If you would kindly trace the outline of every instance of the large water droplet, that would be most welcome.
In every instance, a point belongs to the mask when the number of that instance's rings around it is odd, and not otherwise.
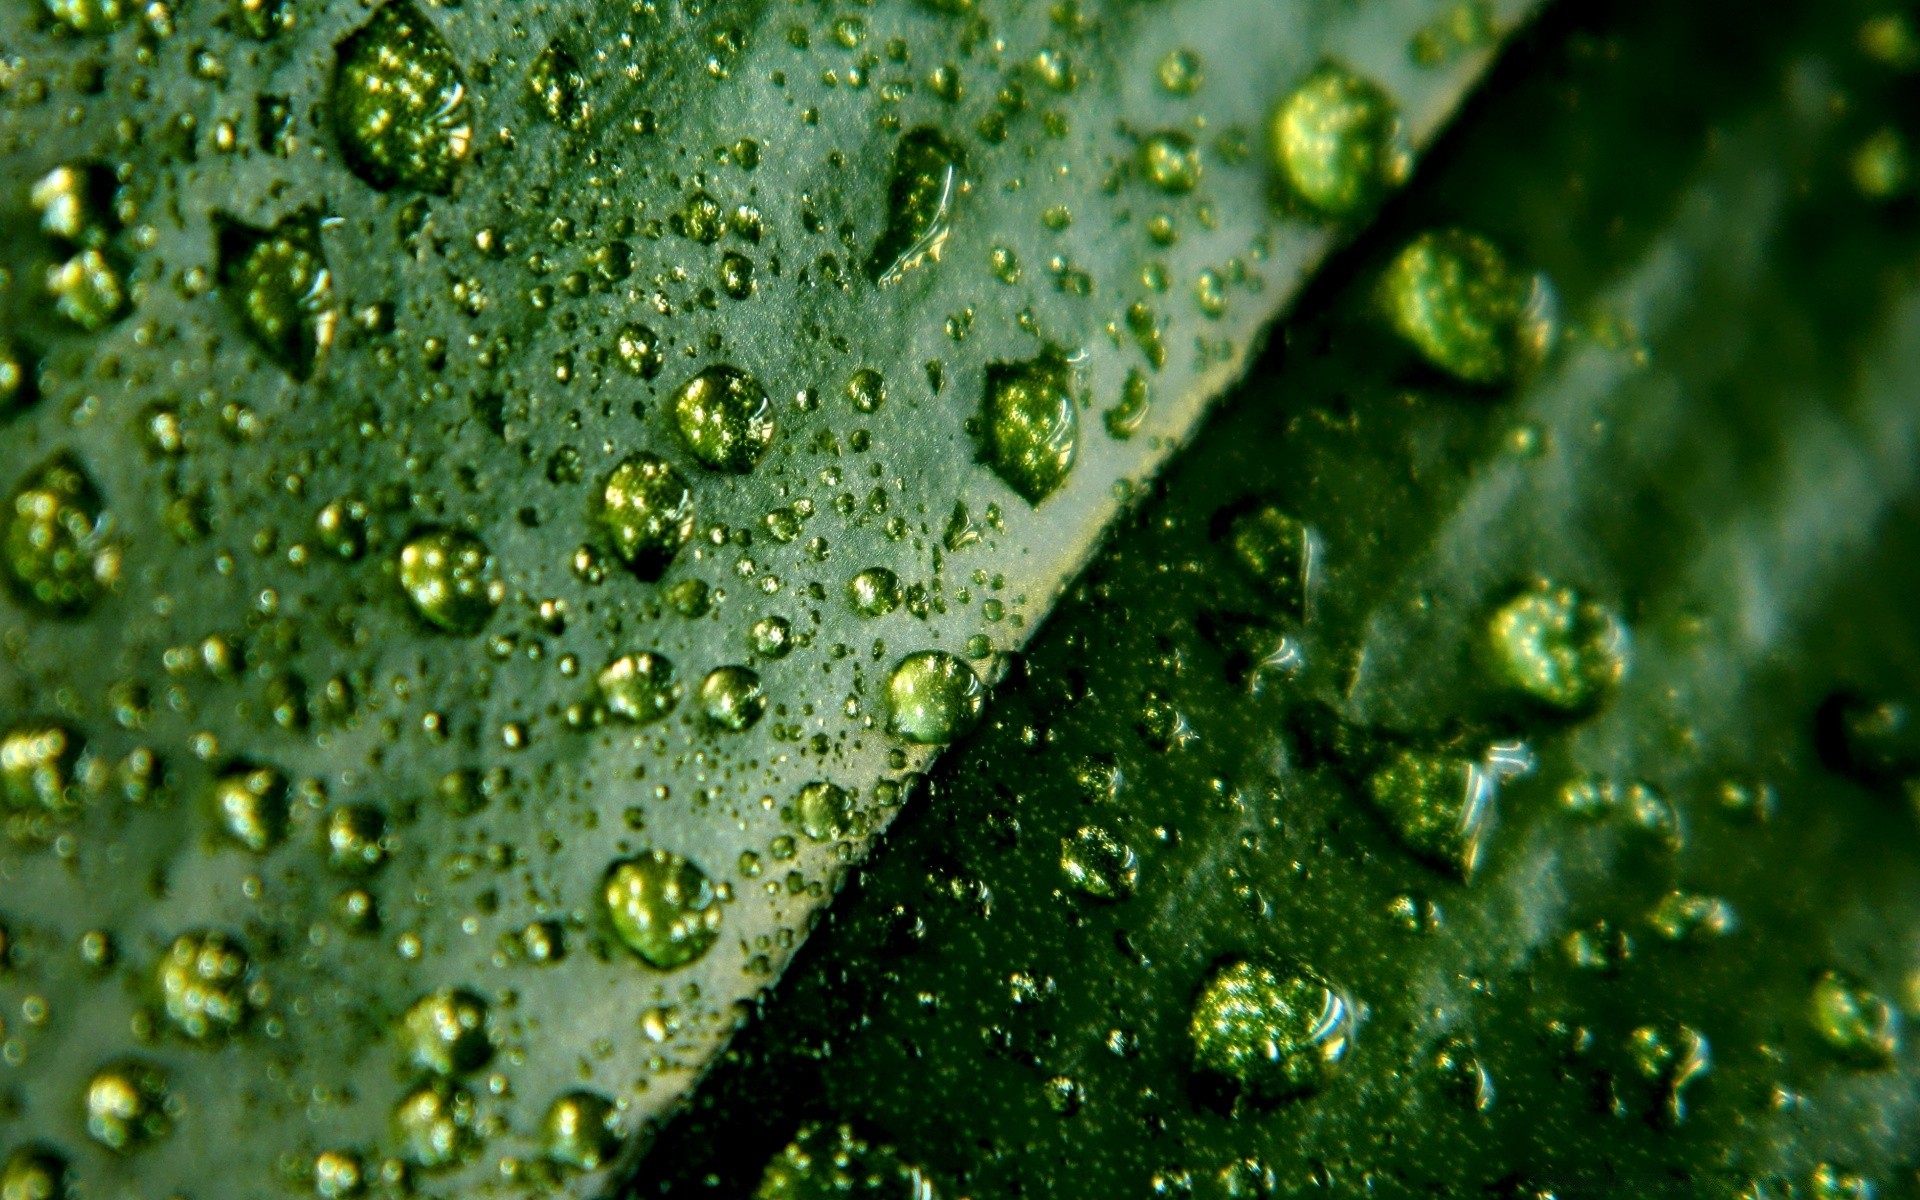
[[[443,1169],[457,1164],[471,1154],[477,1145],[475,1099],[466,1088],[445,1078],[435,1078],[424,1083],[405,1096],[396,1107],[393,1119],[394,1133],[405,1157],[416,1166],[428,1170]]]
[[[860,1196],[880,1200],[936,1200],[935,1188],[919,1167],[904,1162],[893,1148],[860,1138],[849,1125],[806,1124],[798,1130],[793,1141],[767,1163],[753,1200],[829,1200],[836,1197]]]
[[[1454,755],[1406,750],[1396,753],[1368,776],[1365,789],[1369,799],[1405,845],[1424,858],[1470,879],[1478,864],[1491,820],[1496,789],[1495,778],[1477,762]]]
[[[573,1091],[558,1097],[549,1108],[542,1123],[542,1142],[547,1159],[562,1165],[581,1170],[594,1170],[606,1163],[618,1149],[617,1112],[612,1102],[597,1093],[586,1091]]]
[[[503,584],[493,577],[491,555],[484,543],[473,535],[460,530],[440,529],[419,533],[402,547],[399,557],[399,580],[418,615],[433,627],[453,634],[470,635],[479,632],[488,622],[506,592]]]
[[[1816,980],[1810,998],[1810,1017],[1815,1034],[1836,1053],[1863,1066],[1884,1066],[1891,1062],[1899,1049],[1900,1032],[1898,1014],[1884,998],[1856,979],[1837,971],[1826,971]]]
[[[650,965],[661,970],[671,970],[699,959],[717,939],[723,913],[707,875],[697,866],[678,854],[655,850],[613,865],[604,884],[604,897],[615,932],[628,947]]]
[[[1433,367],[1467,383],[1491,386],[1508,382],[1519,370],[1544,358],[1555,335],[1552,295],[1543,278],[1518,274],[1493,244],[1476,235],[1451,229],[1419,235],[1391,262],[1383,277],[1380,296],[1392,328]]]
[[[20,482],[0,516],[0,535],[7,577],[18,597],[45,615],[70,617],[85,614],[121,579],[121,552],[108,536],[110,524],[100,493],[74,457],[63,452],[55,454]]]
[[[413,1066],[444,1076],[467,1073],[487,1064],[495,1051],[488,1026],[488,1006],[482,997],[466,988],[442,988],[419,999],[407,1010],[400,1024],[407,1061]]]
[[[235,221],[218,218],[218,273],[223,293],[254,341],[295,378],[306,379],[333,341],[337,321],[331,275],[319,239],[316,221],[310,214],[288,216],[266,231]]]
[[[674,413],[679,432],[693,456],[707,468],[744,474],[754,469],[771,445],[775,430],[773,411],[765,390],[755,378],[725,363],[707,366],[676,390],[673,397]]]
[[[695,510],[691,491],[681,471],[652,453],[640,452],[625,458],[609,475],[602,489],[599,518],[608,531],[621,558],[643,579],[657,579],[695,530]]]
[[[888,682],[889,730],[905,740],[925,744],[943,744],[955,740],[973,728],[984,710],[985,690],[977,675],[966,663],[945,651],[929,650],[909,654],[897,664]]]
[[[1037,505],[1065,481],[1076,458],[1078,430],[1075,372],[1065,357],[1056,351],[1047,351],[1032,359],[1014,363],[994,363],[987,367],[984,406],[987,461],[999,476],[1031,504]]]
[[[869,278],[882,287],[892,283],[924,261],[938,261],[950,230],[954,201],[960,186],[963,160],[958,146],[932,127],[918,127],[903,134],[896,148],[888,195],[887,223],[868,261]]]
[[[699,696],[703,714],[712,726],[732,732],[741,732],[750,728],[760,720],[767,707],[767,698],[759,675],[749,668],[738,665],[727,665],[715,669],[706,676],[700,687]]]
[[[334,125],[347,165],[359,177],[380,191],[400,187],[441,194],[450,190],[456,171],[468,156],[472,139],[462,72],[449,47],[430,21],[408,0],[389,0],[359,29],[339,44],[331,98]]]
[[[105,1067],[91,1078],[84,1095],[85,1125],[89,1137],[116,1153],[133,1150],[167,1135],[173,1126],[168,1110],[169,1081],[165,1072],[157,1066],[140,1060],[127,1060]]]
[[[600,672],[596,681],[607,710],[620,718],[638,724],[649,724],[670,714],[682,696],[673,664],[665,656],[651,652],[641,652],[616,658]]]
[[[1571,714],[1589,710],[1617,684],[1628,666],[1629,644],[1626,628],[1613,613],[1570,588],[1540,581],[1499,608],[1489,622],[1486,643],[1488,660],[1498,683],[1552,709]]]
[[[1196,1070],[1223,1079],[1255,1100],[1275,1100],[1315,1091],[1325,1083],[1351,1046],[1356,1024],[1353,1006],[1338,990],[1305,965],[1241,958],[1218,966],[1203,984],[1189,1021]]]
[[[1097,826],[1084,826],[1069,837],[1061,839],[1060,866],[1069,885],[1087,895],[1106,900],[1121,900],[1131,895],[1137,878],[1137,858],[1132,848],[1104,828]]]
[[[795,797],[794,815],[803,832],[813,841],[828,841],[845,837],[853,828],[853,796],[847,790],[829,782],[817,781],[805,785]]]
[[[1343,217],[1374,204],[1385,191],[1405,181],[1412,159],[1404,143],[1397,106],[1382,88],[1335,64],[1321,66],[1277,107],[1269,127],[1272,153],[1291,196],[1327,217]]]
[[[253,1006],[253,984],[251,959],[238,942],[220,931],[207,930],[183,934],[176,938],[160,962],[156,975],[165,1013],[179,1031],[198,1041],[230,1034],[244,1024]]]
[[[270,768],[242,767],[224,773],[214,784],[212,801],[216,819],[227,835],[256,854],[264,853],[285,839],[289,813],[287,784],[284,775]]]

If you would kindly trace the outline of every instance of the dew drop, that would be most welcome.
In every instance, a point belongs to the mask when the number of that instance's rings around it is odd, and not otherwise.
[[[325,830],[327,863],[334,871],[357,876],[371,875],[384,865],[389,851],[388,825],[383,812],[370,805],[344,805],[333,810],[329,815]]]
[[[421,997],[405,1012],[399,1027],[408,1064],[444,1076],[469,1073],[485,1065],[493,1057],[494,1047],[488,1026],[488,1006],[483,998],[466,988],[443,988]]]
[[[457,635],[472,635],[482,630],[505,595],[505,586],[493,576],[491,553],[480,539],[461,530],[435,529],[419,533],[401,548],[398,563],[399,581],[418,615],[432,627]]]
[[[56,723],[35,722],[15,726],[0,736],[0,797],[9,808],[66,812],[79,802],[75,789],[85,743],[76,732]]]
[[[1037,505],[1064,483],[1076,459],[1078,424],[1074,369],[1060,352],[1050,350],[1032,359],[1013,363],[993,363],[987,367],[984,406],[987,460],[996,473],[1030,504]]]
[[[216,819],[228,836],[250,851],[260,855],[281,843],[286,835],[289,811],[287,781],[279,771],[262,767],[244,767],[224,773],[215,784],[212,798]]]
[[[1201,164],[1198,147],[1189,135],[1174,129],[1152,133],[1141,142],[1139,153],[1140,170],[1150,185],[1168,194],[1183,195],[1194,190],[1201,178]]]
[[[557,1097],[548,1110],[542,1123],[542,1142],[547,1159],[564,1166],[587,1171],[595,1170],[610,1160],[619,1147],[616,1107],[606,1097],[590,1091],[573,1091]]]
[[[108,538],[111,523],[98,490],[74,457],[61,451],[47,460],[18,485],[0,518],[5,522],[0,534],[7,577],[16,595],[31,607],[47,616],[72,617],[84,614],[121,581],[121,550]]]
[[[604,897],[614,930],[624,944],[652,967],[665,971],[684,966],[705,954],[718,937],[722,914],[715,892],[706,874],[685,857],[657,849],[613,865],[604,884]]]
[[[437,194],[447,194],[472,145],[464,77],[448,45],[425,15],[408,0],[389,0],[359,29],[339,44],[331,101],[335,129],[348,167],[375,189],[407,188]]]
[[[872,618],[885,615],[897,609],[902,601],[902,589],[897,575],[888,568],[874,567],[859,572],[849,581],[848,592],[852,607],[861,616]]]
[[[1468,879],[1478,866],[1492,821],[1497,778],[1479,763],[1465,757],[1405,749],[1393,755],[1366,778],[1366,795],[1404,845],[1421,857]]]
[[[218,274],[223,294],[251,338],[296,379],[306,379],[333,342],[338,316],[334,303],[332,276],[321,247],[316,220],[311,214],[295,214],[265,231],[225,218],[216,218]]]
[[[1455,229],[1421,234],[1399,253],[1383,275],[1380,296],[1391,327],[1431,366],[1469,384],[1492,386],[1507,383],[1521,370],[1543,360],[1555,336],[1552,293],[1543,278],[1516,273],[1502,253],[1484,238]]]
[[[657,579],[695,531],[695,508],[690,487],[681,472],[668,462],[648,452],[640,452],[623,459],[607,477],[600,496],[599,521],[608,532],[620,557],[642,579]]]
[[[550,44],[534,61],[528,75],[528,92],[537,110],[554,123],[573,129],[583,128],[590,114],[583,97],[586,82],[577,59],[565,46],[556,41]]]
[[[99,1144],[116,1152],[129,1152],[158,1140],[170,1132],[173,1124],[168,1112],[169,1079],[160,1067],[138,1060],[125,1060],[104,1068],[92,1077],[84,1094],[85,1125],[88,1135]]]
[[[731,732],[743,732],[757,723],[765,712],[768,702],[759,674],[745,666],[727,665],[712,670],[701,683],[699,697],[703,714],[711,726]]]
[[[887,394],[885,382],[879,371],[869,367],[863,367],[852,373],[847,384],[847,394],[855,409],[863,413],[876,413],[885,403]]]
[[[771,446],[775,431],[773,411],[765,390],[755,378],[725,363],[707,366],[676,390],[673,397],[674,413],[680,435],[695,458],[708,469],[744,474],[753,470]]]
[[[1339,66],[1327,63],[1319,68],[1276,108],[1269,129],[1272,153],[1290,195],[1324,217],[1344,217],[1375,204],[1385,192],[1406,180],[1411,163],[1396,104],[1381,87]]]
[[[900,1200],[936,1200],[936,1189],[919,1167],[904,1162],[892,1147],[867,1141],[846,1124],[834,1126],[810,1123],[799,1128],[792,1142],[770,1160],[753,1195],[754,1200],[825,1200],[829,1197],[859,1196]]]
[[[889,730],[905,740],[923,744],[943,744],[952,742],[973,728],[985,708],[985,690],[979,678],[966,663],[945,651],[929,650],[906,655],[896,666],[888,682]]]
[[[1629,641],[1625,627],[1612,612],[1567,587],[1540,581],[1499,608],[1489,622],[1486,639],[1487,659],[1496,683],[1551,709],[1571,715],[1587,711],[1616,686],[1628,667]]]
[[[1302,619],[1309,611],[1309,600],[1319,572],[1320,544],[1316,532],[1272,503],[1262,503],[1225,516],[1224,541],[1232,560],[1268,593],[1288,615]]]
[[[61,1156],[46,1147],[27,1145],[14,1150],[0,1167],[0,1200],[68,1200],[71,1195],[67,1163]]]
[[[754,653],[762,657],[776,660],[784,657],[793,649],[794,637],[791,623],[782,617],[772,616],[757,621],[749,630],[749,643]]]
[[[637,322],[628,324],[622,328],[616,340],[616,348],[625,367],[639,378],[651,380],[658,375],[664,364],[661,338],[649,327]]]
[[[1202,984],[1189,1024],[1196,1071],[1221,1078],[1254,1100],[1277,1100],[1320,1089],[1351,1048],[1356,1022],[1353,1006],[1343,994],[1305,965],[1241,958],[1219,965]]]
[[[937,130],[923,126],[904,133],[895,149],[892,174],[888,187],[886,224],[869,258],[866,273],[878,286],[888,286],[925,261],[938,262],[950,232],[955,198],[960,186],[963,158],[958,146]]]
[[[829,782],[817,781],[805,785],[796,796],[794,804],[795,818],[808,838],[817,842],[836,840],[846,836],[853,830],[853,797],[847,790]]]
[[[477,1148],[477,1116],[475,1098],[464,1086],[444,1078],[435,1078],[425,1082],[406,1095],[396,1107],[393,1118],[394,1135],[408,1161],[425,1170],[438,1170],[457,1165]]]
[[[1899,1048],[1900,1032],[1898,1014],[1885,999],[1857,980],[1838,971],[1823,972],[1814,983],[1810,998],[1810,1014],[1813,1030],[1823,1043],[1837,1054],[1862,1066],[1877,1067],[1891,1063]]]
[[[663,655],[645,651],[619,657],[608,664],[597,676],[596,681],[602,700],[609,712],[624,720],[641,725],[661,720],[672,712],[681,697],[681,691],[672,662]]]
[[[1131,895],[1137,878],[1138,864],[1134,850],[1103,827],[1090,825],[1082,827],[1069,837],[1061,838],[1059,864],[1068,884],[1082,893],[1102,900],[1122,900]]]
[[[250,957],[236,940],[218,931],[208,930],[183,934],[175,939],[162,959],[155,974],[165,1013],[178,1031],[195,1040],[214,1040],[238,1030],[246,1021],[252,1009],[253,972]]]

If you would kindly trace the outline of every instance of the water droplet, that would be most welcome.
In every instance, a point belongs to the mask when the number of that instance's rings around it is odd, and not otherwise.
[[[93,1140],[115,1152],[131,1151],[165,1136],[173,1126],[168,1112],[169,1086],[167,1074],[155,1065],[137,1060],[126,1060],[100,1070],[89,1082],[84,1097],[86,1131]]]
[[[1821,974],[1814,984],[1810,999],[1810,1014],[1814,1033],[1834,1052],[1862,1066],[1883,1066],[1891,1063],[1898,1050],[1900,1035],[1898,1014],[1881,996],[1860,982],[1840,972],[1828,971]]]
[[[0,1168],[0,1200],[69,1200],[70,1193],[67,1163],[60,1155],[43,1146],[27,1145],[14,1150]]]
[[[1187,48],[1179,48],[1169,52],[1157,67],[1156,76],[1161,87],[1170,94],[1185,97],[1197,93],[1204,81],[1204,72],[1201,57],[1194,51]]]
[[[673,393],[674,414],[679,431],[693,457],[710,469],[745,474],[754,469],[771,445],[775,431],[772,407],[761,384],[751,376],[726,364],[714,364],[703,369]]]
[[[879,371],[869,368],[860,368],[851,375],[847,384],[847,394],[855,409],[863,413],[875,413],[882,407],[887,397],[885,382]]]
[[[418,615],[435,628],[458,635],[476,634],[486,625],[505,594],[504,585],[493,577],[491,553],[479,538],[460,530],[438,529],[419,533],[402,547],[399,557],[399,580]]]
[[[674,666],[665,656],[652,652],[642,652],[619,657],[608,664],[599,674],[596,680],[603,702],[609,712],[625,720],[642,725],[658,721],[671,713],[682,695]]]
[[[1187,194],[1198,185],[1201,175],[1199,149],[1190,136],[1177,130],[1164,130],[1150,135],[1142,141],[1139,151],[1140,168],[1147,181],[1153,186],[1169,194]]]
[[[358,1155],[348,1151],[332,1150],[315,1155],[313,1167],[313,1184],[315,1193],[324,1200],[348,1200],[361,1194],[366,1184],[363,1163]]]
[[[1242,958],[1218,966],[1204,982],[1189,1021],[1196,1070],[1228,1081],[1242,1093],[1256,1100],[1275,1100],[1312,1092],[1322,1086],[1351,1047],[1356,1021],[1352,1004],[1337,990],[1308,966]]]
[[[1291,617],[1304,618],[1309,611],[1310,592],[1317,581],[1320,550],[1319,538],[1310,527],[1268,502],[1230,514],[1226,522],[1224,540],[1234,562],[1271,595]]]
[[[795,817],[805,835],[815,842],[836,840],[847,836],[853,830],[853,797],[847,790],[829,782],[817,781],[805,785],[796,796],[794,806]]]
[[[548,1109],[542,1125],[543,1146],[548,1159],[561,1165],[587,1171],[595,1170],[609,1161],[619,1147],[616,1109],[612,1102],[598,1094],[586,1091],[573,1091],[558,1097]]]
[[[736,665],[727,665],[715,669],[707,675],[700,686],[699,697],[703,713],[710,724],[724,730],[741,733],[758,722],[766,710],[767,698],[759,675],[747,667]]]
[[[1731,933],[1737,926],[1734,910],[1725,900],[1716,897],[1674,890],[1662,897],[1648,915],[1648,923],[1660,937],[1673,942],[1704,942],[1714,940]]]
[[[718,937],[722,914],[709,878],[700,868],[678,854],[655,850],[613,865],[604,885],[605,900],[615,932],[630,949],[657,970],[671,970],[690,963],[704,955]]]
[[[58,22],[77,33],[85,35],[106,33],[118,26],[130,7],[121,0],[45,0],[47,12]]]
[[[488,1027],[488,1006],[482,997],[465,988],[442,988],[419,999],[407,1011],[401,1020],[401,1035],[408,1064],[444,1076],[468,1073],[485,1065],[493,1056],[494,1048]]]
[[[1871,697],[1844,691],[1828,696],[1817,711],[1814,724],[1815,743],[1824,764],[1872,788],[1898,788],[1920,772],[1920,721],[1914,721],[1911,706],[1895,699]]]
[[[899,579],[893,571],[883,567],[874,567],[859,572],[849,581],[848,592],[854,611],[865,617],[884,616],[898,608],[902,600],[902,591]]]
[[[1032,359],[1014,363],[992,363],[986,370],[985,409],[987,460],[997,474],[1031,504],[1037,505],[1066,481],[1077,452],[1078,424],[1074,369],[1058,351],[1047,351]]]
[[[555,123],[574,129],[584,127],[590,114],[583,97],[587,84],[576,58],[565,46],[556,41],[550,44],[534,61],[528,75],[528,90],[537,110]]]
[[[88,248],[47,271],[47,291],[54,298],[56,311],[86,331],[97,332],[116,320],[128,307],[126,286],[112,260],[101,249]]]
[[[829,1197],[863,1196],[896,1200],[936,1200],[936,1190],[920,1168],[904,1162],[891,1147],[862,1139],[847,1125],[804,1124],[791,1142],[770,1160],[753,1195],[755,1200],[825,1200]]]
[[[331,100],[335,128],[348,168],[379,191],[400,187],[439,194],[448,192],[471,147],[464,78],[451,50],[432,23],[408,0],[389,0],[359,29],[339,44]]]
[[[1119,402],[1103,411],[1103,420],[1108,433],[1117,440],[1128,440],[1138,431],[1150,412],[1152,391],[1150,381],[1136,369],[1128,372]]]
[[[1060,865],[1069,885],[1089,896],[1106,900],[1121,900],[1131,895],[1137,876],[1137,859],[1133,849],[1104,828],[1097,826],[1084,826],[1069,837],[1061,839]]]
[[[1497,778],[1479,763],[1456,755],[1404,750],[1393,755],[1366,779],[1366,794],[1404,845],[1422,857],[1469,880],[1477,868],[1491,824]]]
[[[272,768],[244,767],[223,774],[215,784],[212,798],[216,817],[222,829],[233,839],[256,854],[265,853],[285,839],[288,820],[288,790],[285,777]]]
[[[1876,131],[1858,146],[1849,163],[1850,174],[1857,189],[1869,199],[1888,199],[1906,190],[1911,174],[1911,162],[1904,138],[1897,129],[1887,126]]]
[[[250,957],[237,941],[218,931],[207,930],[183,934],[176,938],[161,960],[156,975],[165,1013],[179,1031],[198,1041],[222,1037],[242,1027],[252,1010],[253,973]]]
[[[475,1099],[464,1086],[444,1078],[435,1078],[425,1082],[404,1097],[396,1107],[393,1119],[394,1133],[405,1157],[415,1165],[426,1170],[443,1169],[457,1164],[470,1155],[477,1146]]]
[[[1552,294],[1543,277],[1526,277],[1513,270],[1503,254],[1487,240],[1463,231],[1450,229],[1420,235],[1401,251],[1384,273],[1380,293],[1391,327],[1432,366],[1468,384],[1491,386],[1507,383],[1521,369],[1543,360],[1555,335]]]
[[[1491,1109],[1496,1099],[1495,1084],[1476,1047],[1468,1040],[1457,1036],[1444,1039],[1435,1050],[1432,1065],[1443,1089],[1455,1099],[1474,1111],[1483,1113]]]
[[[85,744],[78,734],[59,724],[37,722],[13,727],[0,737],[0,796],[11,809],[37,808],[56,813],[72,809],[79,801],[74,789]]]
[[[643,579],[656,580],[695,531],[695,510],[691,490],[682,472],[664,460],[646,451],[627,456],[609,475],[602,489],[599,519],[612,538],[618,555]]]
[[[1404,141],[1397,105],[1381,87],[1335,64],[1322,65],[1276,108],[1269,130],[1272,152],[1291,195],[1323,216],[1344,217],[1377,203],[1383,193],[1406,180],[1412,160]]]
[[[897,664],[888,682],[889,729],[904,740],[924,744],[950,743],[974,728],[985,707],[985,689],[969,665],[945,651],[928,650],[909,654]]]
[[[1640,1076],[1660,1090],[1665,1117],[1676,1125],[1687,1116],[1683,1090],[1711,1070],[1711,1050],[1707,1039],[1691,1028],[1683,1025],[1663,1026],[1648,1025],[1636,1028],[1628,1036],[1628,1056]]]
[[[868,260],[867,271],[870,280],[883,287],[896,282],[909,271],[927,261],[938,261],[950,232],[954,201],[960,187],[963,159],[959,147],[936,129],[922,126],[903,134],[896,148],[888,191],[886,224]]]
[[[63,452],[53,455],[23,480],[0,515],[7,577],[19,599],[46,615],[68,617],[84,614],[121,580],[121,552],[108,537],[111,524],[99,492],[75,458]]]
[[[627,369],[641,378],[650,380],[658,375],[664,363],[661,338],[649,327],[639,323],[630,323],[623,327],[616,341],[616,348]]]
[[[1571,715],[1589,710],[1619,682],[1628,666],[1629,646],[1627,630],[1611,611],[1583,597],[1574,589],[1540,581],[1498,609],[1488,625],[1487,654],[1496,682],[1552,709]]]
[[[334,809],[329,815],[325,832],[328,865],[333,869],[346,874],[363,876],[376,872],[386,861],[389,849],[387,821],[381,810],[369,805],[346,805]]]
[[[749,644],[756,655],[775,660],[785,657],[793,648],[794,638],[791,623],[781,617],[773,616],[764,618],[755,623],[749,632]]]
[[[219,281],[225,298],[255,342],[296,379],[306,379],[332,343],[337,322],[331,275],[319,238],[316,220],[311,214],[295,214],[264,231],[226,218],[216,218]]]

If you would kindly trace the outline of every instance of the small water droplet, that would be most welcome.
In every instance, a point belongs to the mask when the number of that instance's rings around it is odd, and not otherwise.
[[[1166,193],[1180,195],[1193,191],[1201,179],[1201,164],[1198,147],[1190,136],[1177,130],[1165,130],[1151,134],[1142,141],[1139,151],[1139,164],[1143,175],[1151,185]]]
[[[287,781],[279,771],[264,767],[242,767],[224,773],[215,783],[212,800],[217,821],[229,837],[256,854],[264,853],[282,842],[286,835],[289,811]]]
[[[334,303],[332,277],[322,249],[315,216],[302,213],[285,218],[270,229],[258,229],[237,221],[217,217],[218,274],[223,294],[251,338],[296,379],[306,379],[333,342],[338,316]]]
[[[597,675],[596,682],[603,702],[609,712],[624,720],[643,725],[663,719],[673,711],[682,695],[672,661],[657,653],[644,651],[615,658]]]
[[[121,581],[121,551],[108,535],[112,525],[98,490],[75,458],[61,451],[47,460],[18,485],[1,516],[0,538],[8,580],[19,598],[47,616],[68,617],[83,615]]]
[[[1876,1067],[1890,1064],[1898,1051],[1900,1038],[1898,1014],[1884,998],[1858,980],[1838,971],[1825,971],[1816,980],[1810,996],[1810,1014],[1814,1033],[1837,1054],[1862,1066]]]
[[[405,1056],[410,1065],[443,1076],[469,1073],[485,1065],[493,1057],[494,1047],[488,1024],[488,1005],[477,993],[464,988],[442,988],[420,998],[406,1011],[399,1025]]]
[[[1541,580],[1496,610],[1487,628],[1487,658],[1497,683],[1554,710],[1571,715],[1588,711],[1620,682],[1628,666],[1629,644],[1626,628],[1610,610],[1581,596],[1576,590]]]
[[[1406,180],[1412,160],[1405,142],[1397,106],[1381,87],[1335,64],[1322,65],[1276,108],[1269,129],[1272,153],[1291,196],[1326,217],[1344,217],[1375,204],[1385,192]]]
[[[765,712],[768,701],[759,675],[747,667],[736,665],[726,665],[713,670],[703,680],[698,693],[704,717],[714,727],[733,732],[742,732],[756,724]]]
[[[447,1168],[458,1164],[474,1152],[478,1145],[476,1104],[472,1094],[463,1086],[446,1078],[434,1078],[423,1083],[404,1097],[396,1107],[393,1119],[394,1133],[405,1157],[416,1166],[429,1171]]]
[[[1131,847],[1100,826],[1084,826],[1069,837],[1061,838],[1060,865],[1069,885],[1089,896],[1107,900],[1120,900],[1132,895],[1138,872],[1137,858]]]
[[[921,1169],[903,1161],[891,1147],[862,1139],[847,1125],[806,1124],[797,1131],[793,1141],[767,1163],[753,1200],[811,1200],[840,1196],[884,1197],[888,1200],[936,1200],[936,1190]],[[944,7],[956,0],[939,0]]]
[[[896,610],[902,601],[902,590],[897,574],[881,566],[860,571],[849,581],[848,592],[851,603],[856,612],[865,617],[883,616]]]
[[[218,931],[208,930],[183,934],[176,938],[161,960],[155,975],[166,1015],[180,1032],[196,1040],[215,1039],[234,1032],[244,1024],[252,1009],[253,972],[250,957],[236,940]]]
[[[847,836],[853,829],[853,797],[847,790],[829,782],[817,781],[805,785],[795,797],[794,814],[803,832],[812,840],[818,842],[834,840]]]
[[[1556,334],[1555,303],[1545,278],[1517,273],[1494,244],[1472,233],[1450,229],[1422,234],[1405,247],[1387,268],[1382,280],[1380,296],[1392,328],[1432,366],[1468,384],[1498,386],[1546,357]]]
[[[171,1131],[172,1121],[168,1112],[169,1078],[159,1066],[137,1060],[125,1060],[102,1069],[92,1077],[84,1094],[86,1132],[93,1140],[115,1152],[129,1152],[161,1138]]]
[[[596,1170],[610,1160],[618,1148],[617,1110],[610,1100],[592,1091],[573,1091],[556,1098],[548,1110],[542,1124],[542,1141],[547,1159],[565,1166],[586,1171]]]

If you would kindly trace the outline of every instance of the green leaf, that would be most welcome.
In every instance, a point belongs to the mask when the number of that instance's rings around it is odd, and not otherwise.
[[[0,1096],[8,1193],[44,1194],[61,1171],[87,1195],[595,1191],[726,1041],[941,744],[959,736],[1124,501],[1168,458],[1327,250],[1367,222],[1529,3],[1470,6],[1481,20],[1435,32],[1427,0],[1045,4],[732,5],[296,4],[13,0],[0,13],[1,404],[0,607]],[[1303,84],[1312,90],[1270,142],[1269,117]]]
[[[1910,137],[1911,60],[1877,50],[1911,21],[1865,5],[1777,5],[1762,22],[1740,5],[1630,3],[1550,19],[1434,163],[1275,340],[1277,344],[1057,609],[977,736],[941,762],[887,844],[643,1168],[633,1195],[746,1194],[797,1128],[842,1123],[952,1196],[1682,1195],[1760,1197],[1912,1194],[1916,1108],[1911,1016],[1920,964],[1913,690],[1920,659],[1913,591],[1920,544],[1920,232],[1911,200],[1863,184],[1857,155],[1889,129]],[[1412,247],[1433,245],[1493,247],[1509,280],[1538,269],[1558,292],[1559,346],[1505,388],[1462,366],[1525,326],[1526,305],[1483,323],[1469,272],[1430,276],[1433,303],[1382,306]],[[1085,845],[1127,869],[1126,892],[1085,888]]]

